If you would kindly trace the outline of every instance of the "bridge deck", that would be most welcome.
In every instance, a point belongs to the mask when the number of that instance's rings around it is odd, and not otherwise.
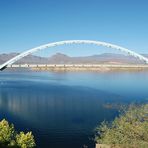
[[[102,67],[107,68],[148,68],[148,65],[140,65],[132,64],[130,65],[126,64],[122,65],[121,63],[121,65],[107,64],[23,64],[17,65],[19,64],[15,64],[7,66],[8,68],[12,67],[10,68],[104,68]]]

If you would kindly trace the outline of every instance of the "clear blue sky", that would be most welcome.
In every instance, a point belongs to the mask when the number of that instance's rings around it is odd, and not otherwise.
[[[55,41],[75,39],[85,39],[105,41],[126,47],[140,53],[148,53],[148,0],[0,0],[0,53],[11,52],[20,52],[33,47],[47,43]],[[88,46],[67,46],[59,47],[55,49],[47,49],[51,55],[56,52],[60,52],[66,53],[72,56],[83,55],[88,55],[95,54],[99,53],[98,47]]]

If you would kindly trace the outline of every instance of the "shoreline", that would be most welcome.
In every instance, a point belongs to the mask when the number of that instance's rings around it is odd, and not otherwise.
[[[33,64],[31,65],[24,64],[20,65],[14,65],[8,66],[8,69],[14,70],[19,69],[28,69],[34,71],[96,71],[101,72],[118,71],[139,71],[148,70],[148,65],[140,65],[136,64],[138,65],[133,64],[127,65],[121,65],[123,64],[119,65],[103,64],[52,64],[48,65],[44,64],[36,64],[38,65]]]

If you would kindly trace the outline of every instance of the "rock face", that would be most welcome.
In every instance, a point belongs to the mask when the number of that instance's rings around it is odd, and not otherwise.
[[[104,54],[96,55],[81,57],[71,57],[61,53],[56,53],[56,54],[50,57],[41,57],[33,55],[28,55],[30,56],[25,57],[16,63],[17,64],[134,64],[136,63],[141,64],[143,63],[139,60],[135,58],[130,56],[126,56],[121,54],[105,53]],[[19,54],[17,53],[12,53],[8,54],[0,54],[0,64],[1,64],[14,57]],[[148,57],[148,55],[147,54],[143,54],[143,56]]]

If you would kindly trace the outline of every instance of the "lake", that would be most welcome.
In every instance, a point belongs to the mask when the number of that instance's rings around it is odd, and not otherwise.
[[[148,102],[148,71],[132,72],[86,72],[31,72],[27,71],[21,72],[13,72],[5,71],[0,73],[0,119],[4,118],[15,125],[15,128],[19,131],[32,131],[38,148],[81,148],[86,145],[90,148],[94,148],[95,144],[93,140],[94,136],[94,128],[104,120],[112,121],[118,114],[118,108],[114,107],[107,107],[107,104],[128,104],[133,102],[138,103]]]

